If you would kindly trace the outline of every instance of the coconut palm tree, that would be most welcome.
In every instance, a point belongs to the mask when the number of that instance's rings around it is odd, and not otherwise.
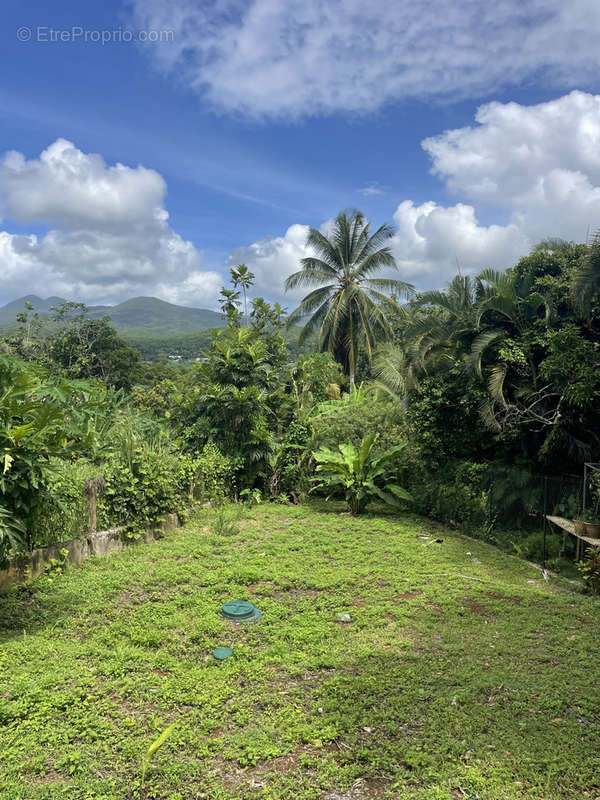
[[[362,345],[369,361],[376,341],[392,338],[392,328],[386,315],[395,305],[395,301],[384,292],[392,292],[398,296],[409,296],[414,290],[414,286],[399,280],[371,276],[384,269],[397,269],[389,242],[395,231],[390,225],[385,224],[372,234],[369,223],[360,211],[340,212],[327,235],[311,227],[306,244],[316,255],[301,259],[302,269],[288,277],[285,285],[286,291],[301,287],[317,287],[306,296],[288,318],[288,325],[307,318],[300,336],[301,343],[318,330],[320,350],[331,352],[354,384],[359,346]]]
[[[458,275],[441,290],[431,290],[420,294],[409,304],[401,308],[398,315],[395,341],[378,348],[374,362],[375,386],[384,393],[393,396],[402,395],[407,403],[407,394],[419,384],[419,377],[433,370],[443,370],[451,367],[469,351],[471,343],[477,334],[478,304],[484,294],[484,287],[478,279],[470,276]]]
[[[231,279],[235,290],[239,287],[242,289],[244,309],[244,314],[246,322],[246,327],[248,324],[247,289],[253,285],[255,276],[248,268],[247,265],[242,263],[236,267],[230,269]]]

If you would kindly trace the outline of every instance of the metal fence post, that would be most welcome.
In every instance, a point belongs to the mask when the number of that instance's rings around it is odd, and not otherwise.
[[[545,569],[546,565],[546,546],[547,524],[547,517],[548,483],[548,477],[544,475],[544,489],[543,512],[543,519],[544,523],[543,530],[543,551],[542,564]]]

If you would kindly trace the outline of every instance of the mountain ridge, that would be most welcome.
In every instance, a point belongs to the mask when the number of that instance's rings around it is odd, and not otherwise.
[[[114,327],[119,331],[145,330],[167,333],[189,333],[210,328],[224,327],[224,316],[219,312],[206,309],[176,305],[155,297],[137,296],[126,300],[113,306],[104,305],[88,306],[88,316],[93,319],[109,316]],[[16,323],[16,314],[24,310],[26,302],[30,302],[34,310],[42,316],[49,316],[52,307],[67,301],[62,298],[54,296],[44,299],[35,295],[29,294],[8,303],[0,308],[0,327],[14,327]]]

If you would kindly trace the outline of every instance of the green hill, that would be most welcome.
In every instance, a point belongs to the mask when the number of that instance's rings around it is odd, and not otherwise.
[[[123,334],[144,330],[162,334],[186,334],[211,328],[224,326],[223,314],[206,309],[194,308],[175,305],[153,297],[135,297],[113,306],[89,306],[89,317],[94,318],[109,316],[115,328]],[[43,299],[32,294],[11,302],[0,308],[0,327],[13,327],[16,323],[16,314],[24,309],[27,301],[31,303],[35,311],[44,316],[48,315],[52,306],[56,306],[65,301],[57,296]]]
[[[223,314],[206,309],[179,306],[151,297],[135,297],[113,306],[101,305],[88,307],[89,318],[110,317],[112,324],[127,343],[139,351],[145,360],[152,360],[165,355],[174,355],[189,359],[197,357],[210,343],[210,330],[225,326]],[[16,314],[25,309],[26,302],[30,302],[34,311],[44,317],[49,316],[52,308],[66,301],[61,297],[52,297],[44,299],[34,295],[27,295],[0,307],[0,329],[7,331],[16,327]],[[302,347],[298,346],[299,326],[295,326],[284,332],[291,358],[297,356],[299,352],[312,351],[316,345],[311,341]]]

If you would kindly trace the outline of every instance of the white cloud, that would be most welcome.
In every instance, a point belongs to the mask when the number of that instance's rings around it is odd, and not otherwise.
[[[380,195],[385,194],[386,190],[382,187],[376,182],[374,182],[356,190],[361,194],[366,197]]]
[[[39,158],[27,161],[22,154],[12,151],[6,154],[0,165],[0,195],[3,214],[21,223],[37,223],[49,229],[44,235],[18,235],[0,231],[0,258],[4,269],[2,287],[6,298],[32,291],[46,295],[57,294],[90,302],[115,299],[142,293],[188,304],[207,303],[213,305],[222,279],[216,272],[202,270],[202,255],[191,242],[183,240],[168,224],[168,214],[163,205],[166,185],[159,173],[141,166],[133,168],[118,164],[108,167],[99,155],[84,153],[64,139],[59,139],[42,152]]]
[[[545,85],[568,89],[595,80],[600,62],[597,34],[600,27],[600,4],[595,0],[500,0],[494,3],[479,3],[472,0],[430,0],[425,4],[407,0],[304,0],[222,0],[216,4],[196,3],[184,0],[132,0],[135,20],[138,27],[173,30],[173,42],[153,45],[150,54],[162,70],[169,71],[201,93],[215,107],[254,116],[302,116],[336,112],[369,113],[392,101],[413,98],[476,97],[535,78]]]
[[[535,240],[549,235],[578,240],[585,238],[587,228],[600,226],[600,96],[575,91],[558,99],[532,106],[492,103],[481,106],[476,115],[477,125],[453,130],[424,140],[423,147],[433,160],[432,172],[445,180],[450,191],[469,200],[510,210],[512,222]]]
[[[402,279],[415,284],[420,289],[440,287],[460,269],[464,273],[473,273],[485,267],[505,268],[515,263],[518,258],[530,249],[532,243],[516,224],[483,226],[478,223],[473,206],[460,203],[451,207],[443,207],[431,201],[418,206],[407,200],[399,204],[394,216],[397,232],[391,244]]]
[[[417,205],[411,200],[401,201],[393,216],[397,231],[391,242],[401,276],[421,289],[441,286],[457,272],[457,263],[463,272],[475,272],[485,267],[505,268],[513,264],[542,238],[555,237],[584,241],[588,229],[600,228],[600,97],[580,92],[573,92],[556,100],[531,106],[491,103],[479,108],[474,126],[451,130],[424,140],[423,147],[432,159],[432,170],[460,200],[453,205],[442,205],[431,201]],[[299,268],[299,259],[306,254],[304,246],[305,226],[292,226],[284,237],[266,240],[239,251],[260,278],[264,292],[281,290],[284,277]],[[508,223],[483,225],[478,218],[485,212],[487,218],[501,215]]]
[[[296,224],[289,227],[284,236],[267,238],[249,245],[233,249],[227,261],[228,268],[244,262],[256,276],[252,294],[256,296],[263,296],[282,301],[284,305],[291,306],[307,292],[301,289],[284,295],[283,287],[286,278],[300,268],[300,260],[310,254],[305,244],[309,229],[307,225]]]

